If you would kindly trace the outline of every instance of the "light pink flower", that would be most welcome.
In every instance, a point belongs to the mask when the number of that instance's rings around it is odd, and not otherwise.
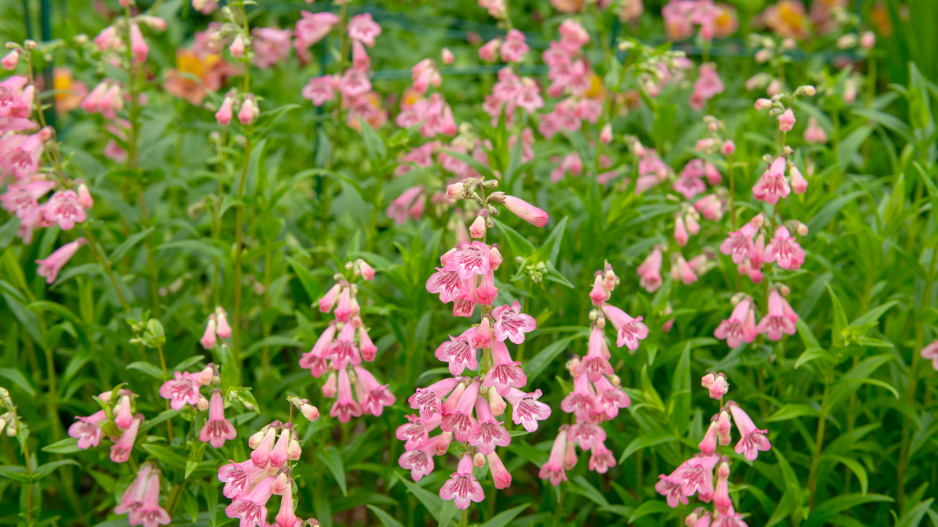
[[[507,34],[504,43],[500,46],[500,51],[503,61],[518,63],[522,61],[529,49],[525,42],[525,35],[516,29],[512,29]]]
[[[422,448],[405,451],[399,458],[399,465],[405,469],[411,470],[411,476],[414,481],[419,481],[422,477],[431,473],[434,468],[433,456],[435,451],[434,440],[428,440]]]
[[[28,136],[11,134],[0,137],[0,177],[5,173],[11,173],[18,179],[23,179],[38,172],[39,162],[43,152],[43,142],[42,135],[37,133]],[[0,96],[3,96],[3,91],[0,91]]]
[[[177,372],[174,372],[174,379],[166,381],[159,389],[159,395],[165,399],[170,400],[170,407],[174,410],[179,410],[187,404],[194,406],[197,405],[200,397],[200,384],[197,378],[188,372]]]
[[[464,454],[460,460],[458,465],[457,472],[452,474],[451,479],[446,482],[441,489],[439,494],[441,499],[446,500],[454,500],[456,507],[462,510],[467,509],[471,502],[480,502],[484,499],[484,495],[481,485],[473,475],[473,464],[472,455],[468,454]]]
[[[551,449],[548,461],[540,468],[539,475],[539,479],[548,479],[552,485],[559,485],[561,481],[567,481],[567,477],[565,472],[563,463],[567,440],[568,425],[561,425],[560,429]]]
[[[642,323],[643,317],[633,318],[619,308],[607,304],[601,307],[608,321],[612,323],[617,332],[617,346],[621,347],[625,344],[630,351],[635,351],[638,347],[640,341],[648,337],[648,329],[646,325]]]
[[[390,203],[386,211],[386,215],[393,220],[399,225],[405,223],[408,217],[409,210],[415,202],[424,192],[424,187],[421,185],[417,185],[406,190]]]
[[[725,340],[731,348],[735,348],[743,342],[752,343],[755,339],[758,333],[756,329],[754,320],[755,314],[751,307],[751,300],[747,298],[740,301],[734,309],[729,319],[722,321],[715,331],[714,335],[721,340]]]
[[[304,86],[301,92],[302,97],[311,101],[316,106],[321,106],[334,98],[334,92],[337,85],[335,77],[331,76],[322,76],[310,79],[305,87]]]
[[[742,436],[735,448],[736,453],[743,455],[748,461],[754,461],[757,457],[759,451],[767,451],[771,448],[771,444],[765,436],[766,430],[757,429],[749,416],[739,406],[734,403],[728,403],[734,421]]]
[[[354,370],[356,374],[359,397],[363,413],[375,416],[381,416],[383,412],[383,408],[392,406],[396,399],[389,389],[387,384],[381,385],[368,370],[361,366],[355,366]]]
[[[767,246],[765,252],[765,261],[770,263],[775,262],[781,267],[788,270],[796,270],[800,268],[805,259],[805,254],[795,238],[791,236],[787,228],[783,226],[779,226],[772,240]]]
[[[661,270],[663,255],[660,247],[655,246],[649,255],[637,269],[640,280],[639,284],[649,293],[655,292],[662,284]]]
[[[143,416],[138,414],[132,421],[131,425],[124,431],[117,442],[111,447],[110,454],[110,459],[116,463],[123,463],[128,460],[134,443],[139,430],[139,427],[144,418]]]
[[[441,52],[441,59],[444,64],[449,65],[453,64],[455,58],[452,52],[447,48],[443,48]]]
[[[338,396],[332,407],[330,415],[337,418],[340,422],[345,423],[349,421],[352,417],[360,417],[362,412],[360,404],[352,398],[351,386],[348,375],[344,367],[339,370],[338,377]]]
[[[234,427],[224,416],[224,401],[220,391],[216,390],[212,393],[209,405],[209,420],[204,424],[199,436],[200,441],[210,443],[213,448],[221,448],[224,444],[226,440],[232,440],[236,438],[237,433]]]
[[[539,389],[531,393],[526,393],[513,387],[504,398],[513,406],[512,417],[514,423],[523,425],[530,434],[538,429],[538,421],[546,420],[551,415],[551,408],[546,404],[538,401],[542,394]]]
[[[273,67],[278,63],[286,61],[288,57],[293,33],[290,29],[280,29],[268,27],[254,28],[251,32],[253,37],[252,46],[254,52],[253,63],[260,69],[267,69]]]
[[[790,108],[785,110],[782,114],[777,117],[779,124],[779,129],[784,132],[791,131],[796,121],[793,111]]]
[[[503,196],[502,202],[508,210],[520,218],[538,227],[542,227],[547,223],[549,216],[546,212],[530,204],[525,201],[510,195]]]
[[[501,45],[501,40],[497,38],[491,40],[485,44],[479,49],[478,54],[480,60],[487,62],[495,62],[498,57],[498,52]]]
[[[521,367],[521,362],[513,361],[508,350],[506,345],[502,342],[496,340],[491,342],[491,350],[493,365],[486,374],[483,380],[482,385],[486,387],[494,387],[499,395],[506,396],[512,388],[520,388],[526,385],[527,379]]]
[[[603,354],[605,344],[603,329],[594,324],[589,337],[588,354],[580,362],[576,372],[576,376],[587,376],[591,381],[595,382],[605,375],[612,375],[614,372],[604,352]],[[607,307],[615,309],[613,306],[603,306],[603,310]]]
[[[79,238],[74,241],[66,244],[55,251],[49,256],[42,260],[36,260],[35,263],[39,265],[37,272],[38,275],[46,278],[47,284],[52,284],[56,279],[58,274],[61,270],[75,254],[79,248],[87,243],[85,238]]]
[[[719,247],[720,252],[725,255],[731,255],[734,263],[738,264],[751,255],[753,248],[753,239],[756,233],[764,222],[764,218],[760,213],[737,231],[731,231]]]
[[[476,421],[472,415],[475,404],[476,397],[478,396],[480,388],[479,382],[475,381],[468,385],[464,391],[459,396],[458,400],[450,412],[444,411],[444,417],[441,425],[441,429],[446,432],[452,432],[457,441],[463,442],[468,441],[471,431],[477,427]],[[449,402],[452,397],[446,401]]]
[[[472,337],[475,333],[475,328],[470,328],[457,337],[450,336],[450,341],[442,343],[436,350],[435,355],[438,360],[448,363],[450,372],[454,375],[461,375],[465,368],[472,370],[478,369],[478,365],[476,357],[476,349],[472,342]]]
[[[294,33],[294,46],[299,53],[306,53],[308,56],[308,48],[324,38],[340,20],[336,14],[328,12],[311,13],[307,11],[301,11],[301,19],[297,22]]]
[[[488,463],[490,473],[492,474],[494,484],[497,489],[502,489],[507,488],[511,485],[512,477],[496,453],[487,454],[486,459]]]
[[[148,479],[142,502],[139,507],[129,512],[129,523],[132,525],[142,525],[145,527],[155,527],[158,525],[168,525],[171,519],[168,513],[159,505],[160,483],[159,472],[151,472]]]
[[[14,49],[4,56],[0,63],[5,70],[11,71],[15,68],[19,61],[20,55],[18,50]]]
[[[441,260],[446,270],[457,272],[460,278],[467,280],[476,276],[474,275],[485,275],[492,269],[489,257],[490,248],[487,244],[477,241],[467,243],[465,242],[458,245],[452,250],[443,256]]]
[[[786,159],[780,156],[775,159],[753,188],[753,194],[755,198],[766,202],[770,204],[774,204],[778,202],[780,198],[786,198],[789,194],[791,190],[789,184],[784,175],[786,164]]]
[[[346,323],[341,329],[337,338],[325,351],[323,355],[324,358],[332,359],[334,369],[343,369],[349,364],[361,364],[360,352],[354,339],[355,335],[355,329],[354,325],[350,323]]]
[[[56,192],[49,200],[44,209],[44,215],[46,220],[50,222],[57,222],[60,228],[67,231],[72,229],[76,223],[83,223],[87,217],[84,209],[79,202],[79,197],[74,191],[68,190]]]
[[[697,281],[698,278],[692,268],[681,254],[672,254],[670,274],[673,281],[680,281],[686,285],[689,285]]]
[[[533,331],[536,327],[536,322],[534,317],[520,312],[521,307],[518,301],[514,301],[510,306],[507,304],[496,308],[492,311],[491,315],[494,322],[494,335],[497,340],[502,342],[507,339],[516,344],[520,344],[524,342],[526,333]]]
[[[144,39],[141,31],[137,23],[130,23],[130,34],[131,50],[134,56],[134,59],[138,62],[145,62],[148,56],[149,48]]]
[[[360,41],[369,47],[375,46],[375,38],[381,34],[382,30],[379,24],[374,21],[370,13],[363,13],[352,17],[348,24],[348,32],[351,39]]]
[[[232,329],[228,323],[226,313],[220,306],[216,308],[217,330],[217,336],[222,339],[226,339],[230,337],[232,333]]]
[[[225,510],[227,517],[234,519],[240,519],[240,527],[266,526],[268,511],[266,505],[273,493],[273,485],[277,478],[273,476],[269,476],[257,483],[252,490],[235,498]]]
[[[141,507],[151,481],[150,475],[154,465],[145,462],[138,470],[134,480],[127,488],[122,495],[121,502],[114,508],[114,513],[120,515],[135,511]]]
[[[816,144],[823,144],[827,142],[828,138],[826,132],[819,125],[817,121],[814,117],[810,117],[808,123],[808,125],[804,133],[804,140],[809,143]]]
[[[260,482],[259,477],[266,474],[266,464],[262,467],[256,467],[250,458],[245,461],[240,463],[229,462],[229,464],[222,466],[218,471],[218,479],[225,484],[223,490],[223,495],[228,498],[233,500],[245,495],[253,489],[253,486]]]
[[[469,444],[476,447],[481,454],[486,455],[494,453],[496,445],[505,447],[509,445],[511,441],[511,437],[502,422],[497,421],[488,403],[483,397],[478,396],[475,403],[477,421],[476,426],[470,431],[469,440]]]
[[[769,295],[768,306],[768,313],[762,318],[757,327],[758,333],[765,333],[770,340],[777,341],[782,339],[783,334],[794,335],[796,331],[796,324],[799,316],[794,312],[788,303],[781,295],[777,289],[773,288]]]
[[[70,426],[68,431],[68,435],[73,438],[77,439],[77,446],[81,449],[87,449],[91,447],[97,447],[103,434],[99,424],[108,420],[103,409],[90,416],[84,417],[75,416],[77,421]]]

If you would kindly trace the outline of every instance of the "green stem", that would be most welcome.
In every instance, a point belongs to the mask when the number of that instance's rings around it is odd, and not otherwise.
[[[98,244],[89,226],[85,225],[83,229],[93,255],[100,263],[109,277],[115,290],[120,302],[126,311],[130,311],[131,307],[125,297],[119,282],[113,270],[113,266],[109,259],[100,251]]]
[[[244,210],[240,203],[236,208],[236,233],[234,265],[234,301],[232,323],[232,353],[236,363],[240,363],[240,340],[242,293],[242,284],[243,228]],[[244,157],[237,193],[239,203],[243,198],[248,165],[252,147],[250,136],[249,134],[246,139]]]
[[[914,408],[915,398],[917,390],[918,371],[921,360],[920,351],[923,345],[925,324],[924,320],[916,324],[914,347],[912,351],[912,357],[908,375],[908,388],[906,399],[909,406]],[[897,468],[898,501],[899,511],[903,510],[906,497],[904,486],[904,482],[907,471],[910,453],[911,433],[908,420],[903,419],[902,438],[899,463]],[[933,248],[929,271],[927,276],[920,309],[926,309],[930,303],[936,270],[938,266],[938,248]]]
[[[821,409],[816,434],[816,445],[814,454],[811,462],[808,479],[808,487],[810,496],[809,501],[809,509],[813,512],[815,501],[817,472],[823,450],[826,422],[829,410],[830,379],[830,375],[825,375],[825,385],[822,398]]]

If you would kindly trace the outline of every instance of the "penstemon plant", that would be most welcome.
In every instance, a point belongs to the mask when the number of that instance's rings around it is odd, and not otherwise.
[[[398,525],[486,526],[657,525],[717,526],[938,525],[935,401],[938,365],[938,202],[933,31],[938,7],[928,0],[548,0],[466,0],[408,5],[389,1],[46,0],[0,3],[0,30],[7,45],[0,64],[0,270],[0,520],[16,527]]]

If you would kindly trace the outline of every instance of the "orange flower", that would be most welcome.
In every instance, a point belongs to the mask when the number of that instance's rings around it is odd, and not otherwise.
[[[53,70],[53,85],[55,92],[55,109],[58,114],[63,114],[78,108],[81,102],[88,93],[88,86],[83,82],[74,80],[70,69],[65,67],[58,67]]]
[[[789,37],[802,39],[808,37],[807,24],[807,19],[804,6],[802,3],[796,0],[781,0],[775,5],[770,6],[762,13],[761,17],[764,24],[770,29],[778,35],[782,37]]]
[[[200,105],[208,91],[216,91],[220,89],[226,77],[238,73],[238,69],[226,62],[218,54],[206,54],[201,56],[189,50],[179,49],[177,53],[177,68],[167,71],[165,86],[168,92],[177,97],[184,98],[194,105]]]

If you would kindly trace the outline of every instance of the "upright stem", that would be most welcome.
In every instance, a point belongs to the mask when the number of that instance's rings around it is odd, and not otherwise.
[[[98,244],[90,228],[86,224],[83,228],[89,247],[93,255],[101,264],[110,279],[118,297],[118,298],[126,312],[132,308],[125,297],[119,282],[113,270],[113,266],[109,259],[104,254],[100,252]]]
[[[925,324],[923,320],[916,324],[915,335],[915,342],[908,375],[908,389],[906,397],[908,405],[914,408],[915,398],[917,390],[917,375],[921,359],[920,352],[923,345]],[[904,482],[909,461],[911,433],[908,420],[903,418],[902,439],[899,463],[897,467],[898,502],[899,510],[903,510],[906,497],[904,487]],[[930,303],[938,259],[938,248],[933,248],[929,271],[926,277],[925,287],[923,292],[921,309],[925,309]]]
[[[241,313],[242,295],[242,288],[243,224],[244,211],[242,205],[236,205],[236,233],[234,267],[234,299],[232,327],[232,353],[236,362],[239,362],[241,353],[240,346]],[[246,138],[244,157],[237,193],[237,198],[240,202],[243,197],[248,165],[252,147],[250,136]]]
[[[812,459],[808,479],[808,487],[810,496],[809,501],[809,508],[813,512],[815,502],[816,490],[816,482],[817,472],[823,450],[826,421],[828,415],[829,409],[828,403],[829,399],[831,378],[830,375],[825,375],[825,386],[822,398],[821,409],[816,434],[816,446]]]

